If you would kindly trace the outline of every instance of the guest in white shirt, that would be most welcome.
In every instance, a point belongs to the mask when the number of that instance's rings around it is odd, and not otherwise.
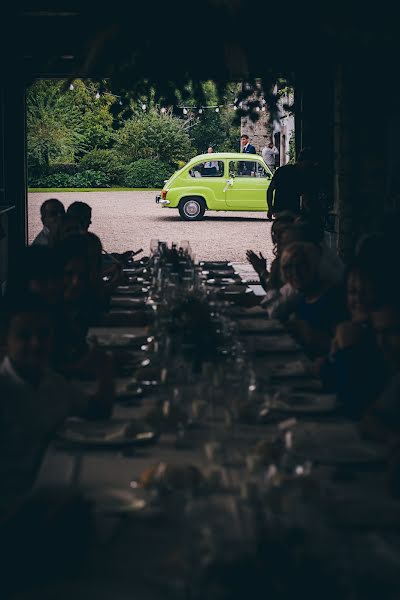
[[[47,246],[51,244],[51,237],[55,230],[60,220],[65,214],[65,207],[58,199],[52,198],[47,200],[41,205],[40,210],[43,228],[31,243],[35,245],[42,245]]]
[[[0,472],[7,494],[16,497],[27,492],[40,462],[42,453],[51,437],[68,415],[81,415],[99,408],[99,413],[104,416],[111,398],[102,396],[102,382],[99,382],[97,395],[90,401],[62,376],[53,370],[51,364],[54,349],[55,321],[50,311],[40,298],[28,294],[23,298],[15,299],[6,312],[5,342],[5,356],[0,366]]]
[[[203,176],[217,176],[218,174],[218,161],[209,160],[211,161],[207,161],[204,163],[203,172]],[[209,154],[213,153],[213,148],[210,146],[207,151]]]
[[[384,391],[379,398],[367,412],[362,425],[363,433],[367,436],[382,441],[395,441],[399,444],[400,436],[400,316],[399,291],[395,290],[392,297],[388,302],[372,313],[372,322],[378,343],[389,370],[391,376]]]
[[[272,141],[269,144],[262,149],[262,156],[265,162],[272,172],[274,172],[275,168],[275,159],[279,152],[275,145],[274,145]]]

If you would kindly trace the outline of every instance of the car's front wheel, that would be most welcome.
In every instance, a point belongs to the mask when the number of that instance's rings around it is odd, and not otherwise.
[[[202,198],[198,197],[188,197],[181,200],[179,206],[179,213],[182,219],[192,221],[196,220],[200,220],[203,218],[206,208],[205,202]]]

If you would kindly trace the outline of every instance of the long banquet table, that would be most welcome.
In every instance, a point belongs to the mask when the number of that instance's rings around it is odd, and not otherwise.
[[[341,598],[364,598],[362,590],[366,581],[380,589],[387,583],[392,592],[399,585],[400,561],[400,503],[389,496],[387,489],[385,448],[361,440],[356,424],[343,417],[322,390],[320,382],[308,373],[308,358],[277,322],[264,334],[257,333],[257,323],[264,323],[255,309],[242,309],[240,317],[231,316],[236,335],[245,349],[246,369],[251,365],[253,377],[249,403],[265,400],[265,419],[248,420],[226,412],[220,398],[206,414],[201,425],[164,431],[155,444],[140,447],[96,448],[52,442],[46,453],[35,485],[37,489],[52,487],[82,491],[112,489],[134,493],[142,474],[158,463],[196,467],[210,485],[199,493],[170,493],[158,510],[115,514],[96,512],[97,537],[83,572],[44,591],[43,597],[69,598],[73,595],[84,598],[191,598],[212,597],[205,582],[206,565],[221,552],[226,556],[256,556],[255,549],[266,529],[279,549],[281,540],[288,540],[288,532],[301,529],[308,539],[300,544],[305,565],[313,565],[319,573],[323,564],[341,580]],[[113,406],[112,419],[145,420],[152,408],[158,406],[162,398],[170,398],[171,388],[190,395],[190,384],[160,382],[148,386],[143,397],[128,399],[132,374],[117,379],[117,400]],[[111,314],[123,311],[127,318],[118,325],[101,324],[88,333],[98,340],[114,340],[124,335],[141,340],[158,335],[153,325],[129,325],[129,314],[144,309],[140,303],[129,305],[129,285],[116,293]],[[294,391],[321,397],[321,410],[290,410],[285,400]],[[260,465],[257,447],[261,440],[267,446],[285,444],[284,460],[277,467],[272,459]],[[262,294],[250,265],[234,264],[233,268],[239,283],[250,281],[247,293],[253,296]],[[208,535],[213,539],[211,555],[205,560],[199,537]],[[227,285],[218,297],[235,301],[235,289]],[[212,380],[209,388],[193,388],[193,397],[209,403],[210,398],[198,398],[206,389],[212,394]],[[259,591],[260,581],[248,581],[248,598]],[[294,363],[299,367],[298,373],[284,369]],[[221,513],[227,518],[222,526],[216,515]],[[91,382],[83,382],[81,387],[90,391]],[[213,377],[211,364],[207,376]],[[226,387],[226,396],[233,389]]]

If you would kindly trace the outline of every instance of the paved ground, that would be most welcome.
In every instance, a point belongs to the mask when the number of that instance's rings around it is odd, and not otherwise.
[[[66,207],[74,201],[79,200],[87,202],[93,209],[93,223],[90,229],[101,238],[104,247],[108,252],[142,248],[148,253],[151,238],[169,241],[189,240],[198,260],[209,259],[245,262],[245,251],[250,248],[256,251],[262,250],[270,261],[272,257],[272,247],[270,239],[270,226],[265,213],[221,212],[211,211],[206,213],[205,220],[198,222],[186,222],[181,220],[176,209],[164,209],[155,204],[155,192],[133,192],[125,191],[111,192],[76,193],[72,192],[57,193],[53,195],[61,200]],[[33,239],[41,228],[39,208],[42,202],[52,196],[47,193],[30,193],[28,198],[29,226],[29,242]]]

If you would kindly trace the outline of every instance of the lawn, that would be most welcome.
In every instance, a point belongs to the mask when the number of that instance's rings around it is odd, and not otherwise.
[[[28,188],[28,192],[37,193],[67,192],[95,192],[130,191],[158,191],[162,188],[139,188],[117,187],[113,187],[111,188]]]

